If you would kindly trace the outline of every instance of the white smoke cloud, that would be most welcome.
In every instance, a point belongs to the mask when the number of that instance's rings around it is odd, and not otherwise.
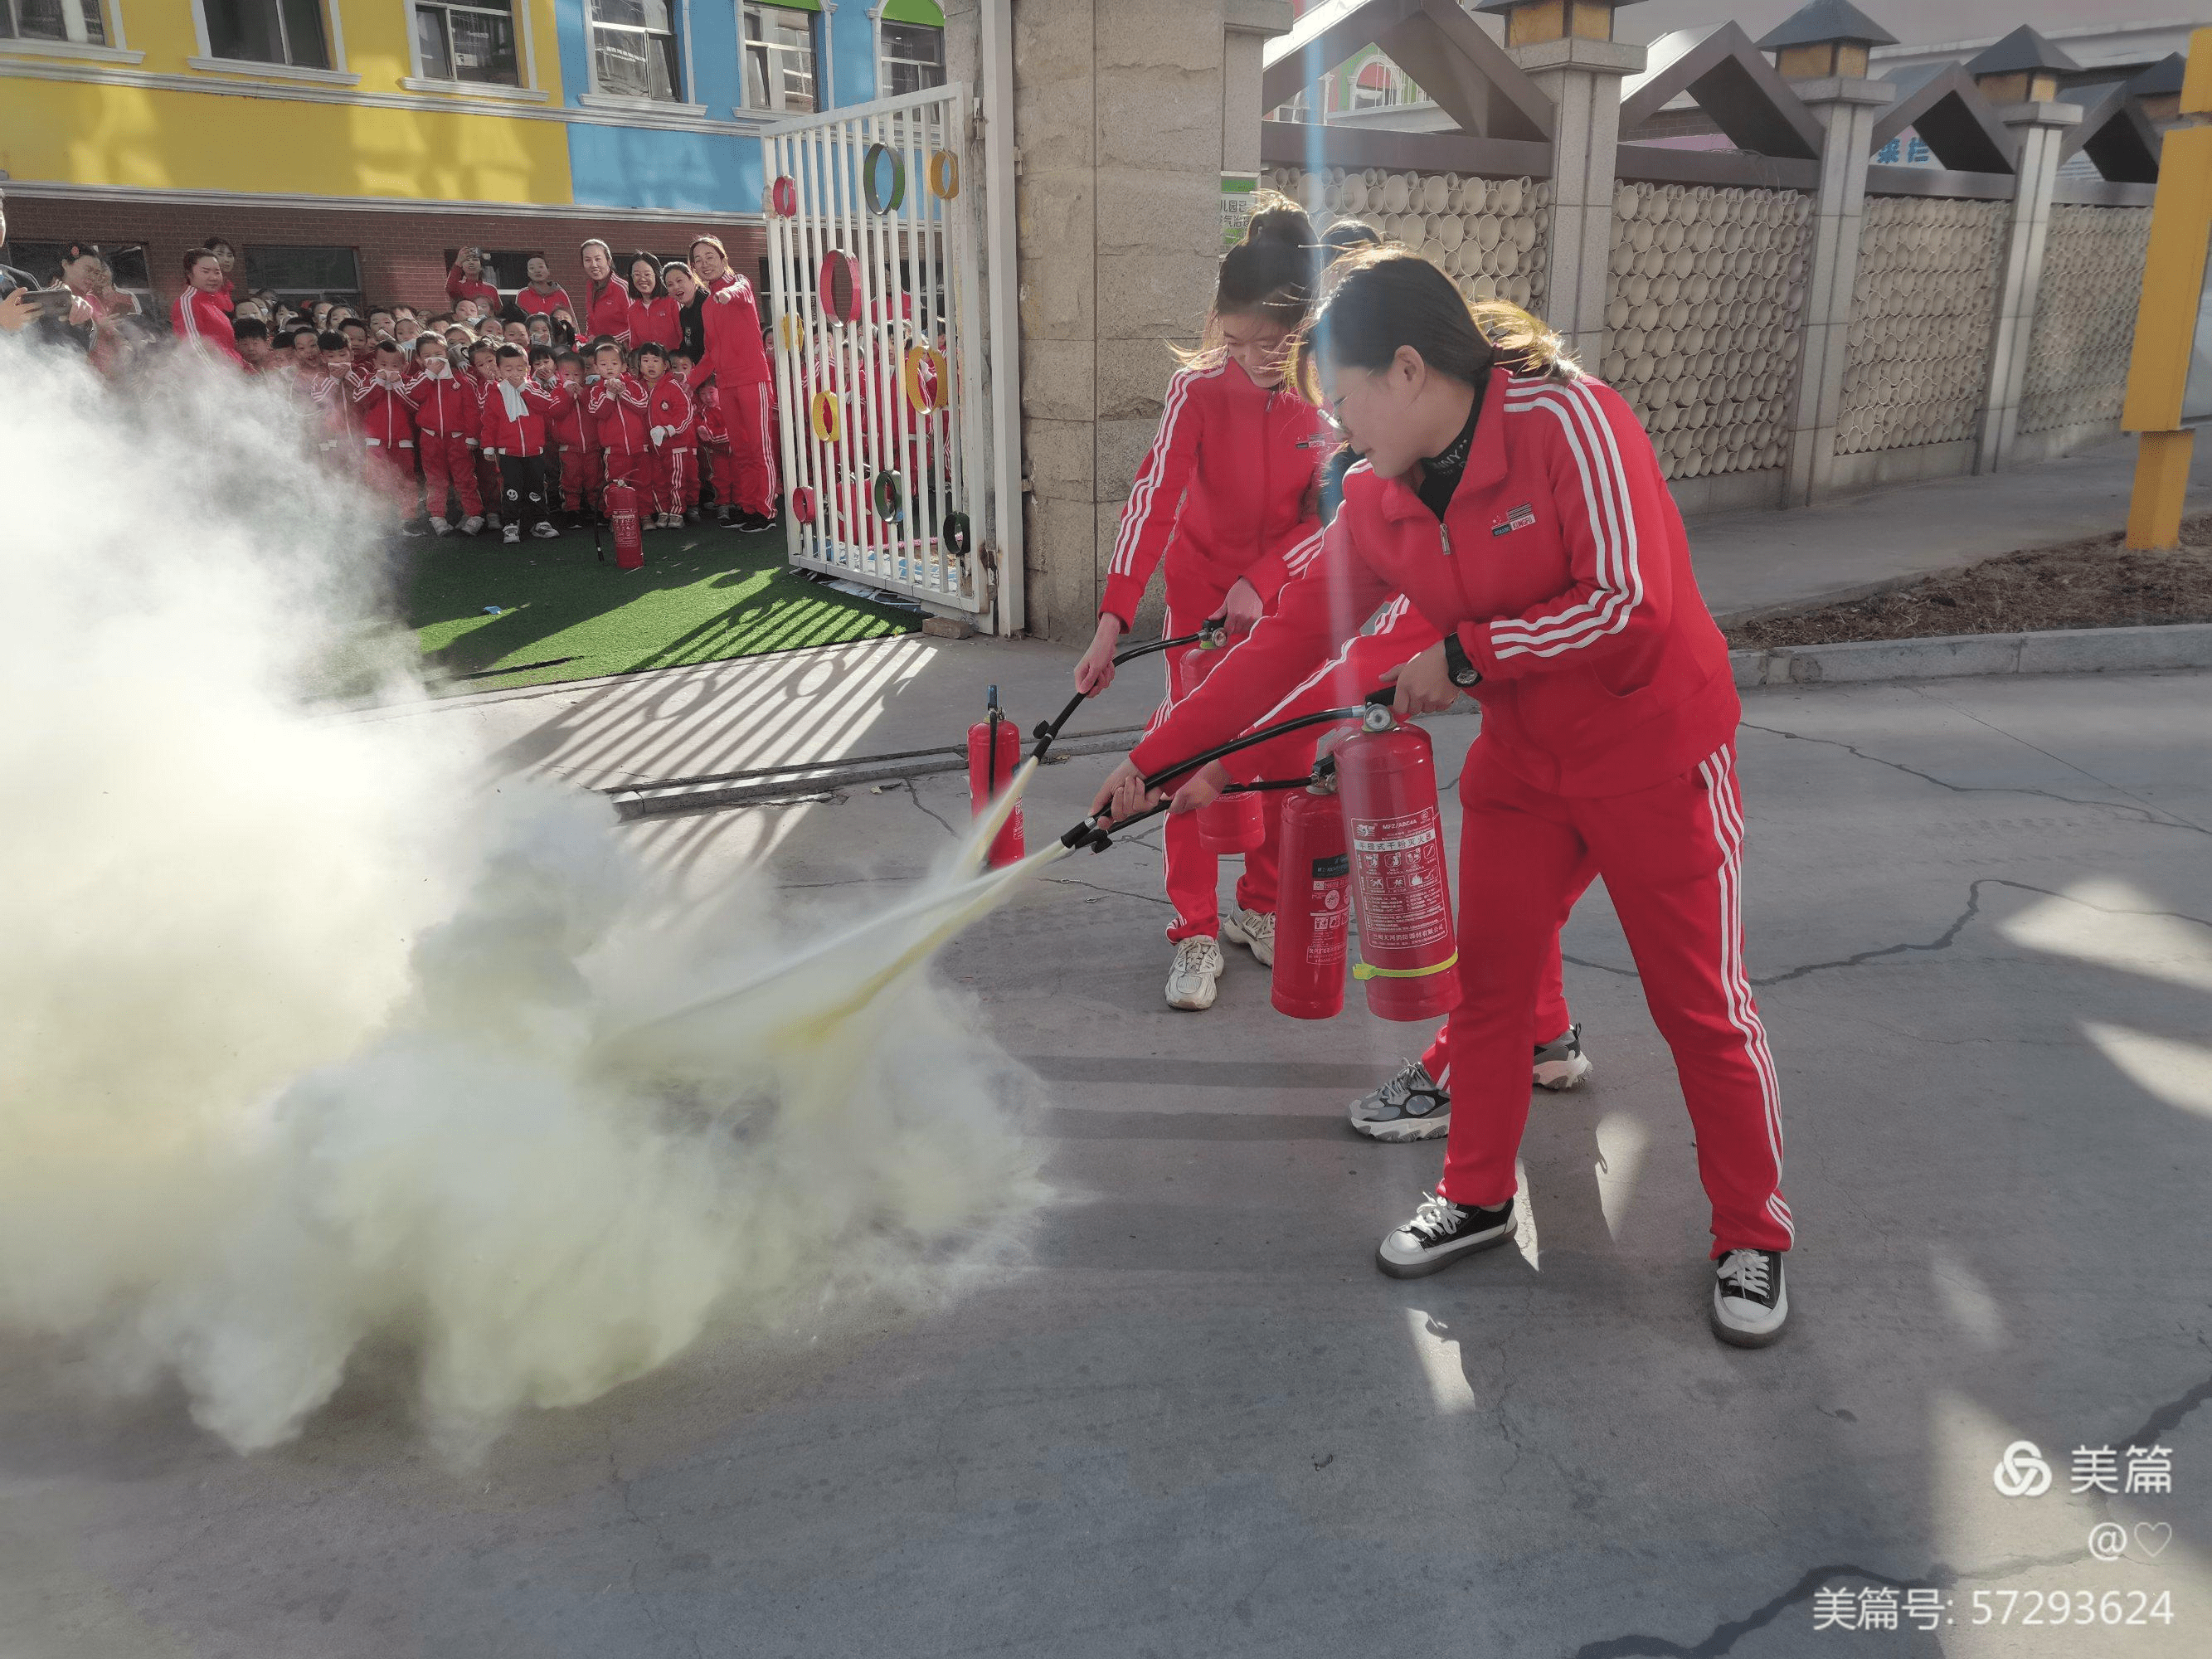
[[[1014,1127],[1013,1069],[922,975],[902,973],[857,1004],[852,988],[955,914],[925,902],[813,954],[781,946],[756,893],[678,917],[625,855],[603,801],[541,785],[493,787],[438,720],[348,720],[311,700],[343,685],[408,696],[406,636],[381,647],[366,624],[388,581],[368,501],[308,459],[295,416],[274,391],[176,363],[118,398],[76,365],[0,340],[0,570],[15,623],[1,651],[0,1007],[0,1325],[76,1335],[124,1382],[179,1377],[198,1421],[243,1451],[298,1434],[372,1338],[414,1346],[425,1425],[452,1451],[478,1451],[520,1408],[579,1404],[669,1359],[716,1321],[772,1322],[830,1290],[859,1285],[933,1291],[1018,1224],[1039,1198],[1030,1153]]]

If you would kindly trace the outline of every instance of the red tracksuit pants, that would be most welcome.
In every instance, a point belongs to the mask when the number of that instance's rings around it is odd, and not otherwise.
[[[696,505],[699,491],[696,448],[693,446],[665,443],[652,452],[650,474],[654,512],[679,514]]]
[[[412,439],[389,445],[373,440],[364,440],[368,461],[368,477],[372,487],[390,504],[398,517],[404,519],[412,510],[414,506],[416,453]]]
[[[472,452],[481,501],[490,504],[495,514],[504,492],[504,484],[497,459],[480,449]]]
[[[718,507],[731,507],[734,505],[736,484],[736,465],[727,443],[703,444],[701,447],[700,469],[703,476],[711,482]]]
[[[1166,890],[1174,910],[1166,935],[1171,943],[1198,935],[1217,936],[1218,929],[1218,878],[1220,857],[1200,846],[1196,813],[1171,813],[1165,816],[1163,836]],[[1277,903],[1281,795],[1270,791],[1261,796],[1266,828],[1262,845],[1242,855],[1243,867],[1235,890],[1239,907],[1273,915]],[[1218,595],[1211,609],[1194,611],[1194,620],[1170,611],[1164,625],[1169,638],[1193,632],[1208,617],[1220,614],[1220,599]],[[1174,699],[1176,665],[1191,647],[1167,653],[1168,695],[1146,725],[1148,732],[1164,717]]]
[[[764,517],[775,514],[777,495],[776,431],[769,385],[765,381],[751,385],[722,385],[721,392],[730,451],[734,465],[732,502],[740,511]]]
[[[428,514],[435,518],[459,517],[464,519],[483,515],[483,500],[477,479],[477,449],[465,435],[428,433],[418,436]],[[459,498],[462,512],[451,516],[446,511],[449,494]]]
[[[1632,951],[1655,1023],[1671,1048],[1693,1129],[1700,1177],[1711,1206],[1712,1256],[1736,1248],[1790,1249],[1793,1224],[1779,1188],[1784,1146],[1776,1071],[1744,969],[1739,900],[1744,823],[1731,742],[1690,771],[1648,789],[1607,798],[1562,797],[1532,787],[1495,762],[1478,738],[1462,773],[1462,827],[1458,879],[1461,1002],[1448,1024],[1453,1111],[1440,1193],[1458,1203],[1496,1206],[1516,1192],[1516,1159],[1529,1109],[1529,1048],[1546,960],[1556,960],[1556,931],[1578,884],[1601,874]]]
[[[563,508],[571,514],[581,512],[588,501],[596,507],[601,483],[601,452],[592,447],[562,445],[557,449],[557,463]]]

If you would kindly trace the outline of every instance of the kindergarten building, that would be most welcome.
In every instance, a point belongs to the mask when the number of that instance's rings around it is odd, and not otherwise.
[[[577,280],[576,246],[587,236],[670,255],[702,228],[722,235],[740,270],[756,270],[763,257],[760,128],[786,116],[942,83],[945,18],[933,0],[0,0],[0,185],[8,198],[9,261],[40,273],[66,240],[92,241],[109,252],[122,286],[173,297],[182,252],[220,234],[240,251],[250,285],[295,296],[434,301],[458,247],[485,247],[503,286],[520,286],[528,254],[547,252],[558,281]]]

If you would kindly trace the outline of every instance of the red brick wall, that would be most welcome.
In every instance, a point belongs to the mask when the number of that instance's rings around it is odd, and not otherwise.
[[[352,247],[359,261],[366,299],[383,303],[410,303],[434,311],[445,308],[445,249],[463,246],[546,250],[556,280],[575,291],[583,276],[574,250],[588,237],[601,236],[621,254],[637,246],[672,252],[702,229],[721,236],[737,268],[764,284],[765,235],[762,227],[703,216],[695,222],[596,219],[585,209],[571,217],[369,211],[340,209],[177,205],[10,194],[5,204],[10,240],[145,245],[150,276],[166,304],[182,289],[181,257],[216,235],[243,250],[254,244]],[[502,283],[519,281],[522,273],[501,271]]]

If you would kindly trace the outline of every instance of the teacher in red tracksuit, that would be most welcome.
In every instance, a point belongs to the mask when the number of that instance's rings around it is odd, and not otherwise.
[[[1739,906],[1744,827],[1734,739],[1741,713],[1723,640],[1695,586],[1686,534],[1647,437],[1619,394],[1563,363],[1537,378],[1504,370],[1449,276],[1417,254],[1381,248],[1340,261],[1300,355],[1299,370],[1368,460],[1352,471],[1322,553],[1218,672],[1145,738],[1098,796],[1126,817],[1145,799],[1141,777],[1246,730],[1385,600],[1401,593],[1443,636],[1391,674],[1400,717],[1440,711],[1471,694],[1484,716],[1461,774],[1459,1006],[1449,1026],[1455,1097],[1443,1177],[1411,1218],[1382,1239],[1377,1266],[1394,1277],[1426,1274],[1512,1236],[1517,1151],[1528,1114],[1528,1047],[1544,961],[1570,891],[1589,868],[1602,878],[1638,965],[1649,1006],[1674,1055],[1710,1203],[1716,1272],[1708,1316],[1721,1340],[1744,1346],[1772,1341],[1788,1318],[1783,1265],[1794,1228],[1780,1186],[1783,1146],[1776,1069],[1746,975]],[[1194,808],[1212,793],[1203,778],[1178,791],[1177,807]]]
[[[711,381],[718,386],[735,475],[736,527],[755,532],[775,528],[777,523],[778,472],[769,369],[756,290],[750,282],[731,267],[724,245],[717,237],[702,235],[690,246],[690,265],[700,288],[704,351],[689,375],[689,386],[695,391]]]
[[[1249,630],[1291,575],[1321,550],[1317,477],[1333,442],[1322,412],[1285,380],[1289,347],[1310,302],[1316,276],[1316,241],[1308,216],[1287,199],[1273,198],[1254,213],[1242,241],[1222,257],[1203,347],[1170,380],[1158,435],[1139,468],[1121,522],[1092,643],[1075,668],[1076,690],[1092,696],[1113,681],[1113,658],[1156,568],[1165,562],[1166,635],[1177,638],[1224,614],[1232,635]],[[1164,993],[1170,1007],[1194,1012],[1212,1006],[1224,964],[1219,939],[1247,945],[1263,965],[1273,962],[1279,795],[1263,795],[1264,842],[1245,855],[1233,909],[1223,914],[1218,902],[1218,857],[1201,846],[1194,817],[1170,818],[1164,838],[1166,889],[1173,909],[1167,936],[1176,948]],[[1188,648],[1168,653],[1168,695],[1153,720],[1166,716]]]

